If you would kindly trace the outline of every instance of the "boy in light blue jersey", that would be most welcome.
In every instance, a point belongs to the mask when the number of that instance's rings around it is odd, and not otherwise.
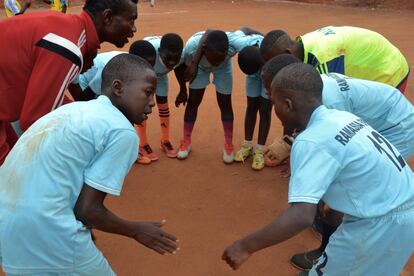
[[[237,48],[234,41],[247,34],[243,32],[224,32],[220,30],[208,30],[205,32],[199,32],[195,34],[188,40],[183,52],[184,62],[181,72],[186,72],[179,76],[180,82],[180,92],[176,99],[176,106],[187,103],[186,110],[185,108],[183,138],[177,156],[178,159],[186,159],[191,151],[191,137],[197,116],[198,108],[202,100],[207,85],[210,84],[210,74],[214,76],[213,83],[216,88],[216,95],[218,104],[221,112],[221,116],[224,132],[224,140],[223,161],[228,164],[234,162],[234,148],[232,140],[233,134],[233,121],[234,117],[231,100],[233,71],[231,58],[237,54]],[[187,95],[185,82],[189,81],[189,95]]]
[[[124,179],[136,159],[139,141],[132,123],[139,124],[146,119],[153,106],[156,83],[156,74],[147,62],[140,58],[129,54],[120,54],[109,61],[102,72],[102,95],[95,100],[67,104],[46,115],[33,124],[21,137],[0,168],[0,258],[1,266],[7,274],[14,275],[30,274],[37,275],[115,275],[105,258],[92,242],[90,229],[94,228],[107,232],[123,235],[134,239],[145,246],[161,254],[176,252],[175,237],[161,230],[162,223],[149,223],[124,220],[118,217],[104,206],[104,201],[107,194],[118,196],[121,191]]]
[[[272,81],[271,94],[276,113],[285,128],[296,129],[300,132],[293,144],[291,158],[292,175],[290,180],[288,201],[291,205],[281,216],[262,229],[234,243],[225,250],[222,258],[235,270],[255,252],[279,243],[294,236],[311,225],[317,212],[317,205],[320,200],[327,202],[333,209],[345,213],[344,222],[333,235],[323,255],[310,271],[308,275],[398,275],[414,250],[414,175],[396,148],[380,134],[360,118],[350,113],[327,108],[322,105],[322,97],[323,83],[318,73],[312,66],[301,63],[294,63],[283,68]]]
[[[323,104],[327,107],[350,112],[361,118],[393,144],[407,161],[414,153],[414,107],[397,89],[383,83],[351,78],[339,74],[331,73],[332,74],[320,75],[324,86],[322,94],[322,98]],[[330,237],[334,232],[342,220],[342,215],[334,210],[330,210],[315,219],[315,225],[319,228],[322,235],[322,240],[319,247],[304,253],[295,254],[291,259],[291,263],[296,267],[303,270],[309,270],[312,266],[314,261],[321,256],[327,245]],[[270,80],[284,67],[290,64],[302,61],[291,55],[284,54],[270,60],[263,68],[262,73],[262,78],[266,87],[270,87]],[[268,147],[271,149],[267,154],[271,159],[279,161],[290,154],[290,146],[286,146],[287,150],[280,154],[281,144],[276,142]]]
[[[162,36],[154,36],[146,37],[143,39],[152,44],[156,51],[156,56],[154,68],[158,78],[157,83],[156,100],[159,113],[161,131],[160,144],[161,150],[170,158],[174,158],[177,156],[177,152],[170,141],[170,114],[168,102],[168,73],[176,69],[178,65],[182,63],[183,41],[179,35],[175,33],[168,33]],[[146,125],[145,123],[137,128],[139,134],[142,142],[141,152],[152,160],[156,160],[158,158],[149,145],[146,133]]]
[[[244,127],[245,133],[245,140],[241,147],[237,152],[235,156],[235,161],[242,162],[253,154],[252,169],[259,170],[263,169],[265,165],[264,152],[264,148],[270,127],[271,119],[271,110],[272,104],[267,95],[260,76],[261,68],[263,64],[259,49],[261,42],[263,39],[263,35],[257,32],[248,36],[243,33],[238,39],[235,39],[234,44],[238,52],[238,63],[242,72],[246,74],[246,87],[247,105],[245,115]],[[258,142],[253,152],[253,135],[256,123],[257,112],[260,114],[260,118],[258,136]]]

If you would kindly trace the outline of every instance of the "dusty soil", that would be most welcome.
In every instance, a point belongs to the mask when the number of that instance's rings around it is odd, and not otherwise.
[[[337,5],[353,7],[362,7],[379,8],[394,9],[398,10],[409,9],[414,10],[414,2],[411,0],[300,0],[297,2],[316,3],[320,3],[332,5]]]
[[[118,275],[172,276],[195,275],[199,276],[234,275],[252,276],[297,275],[298,271],[289,264],[291,254],[314,248],[319,242],[310,229],[290,240],[256,254],[237,272],[232,272],[220,259],[223,249],[232,242],[269,222],[288,207],[287,202],[288,180],[279,177],[280,168],[268,169],[258,172],[251,170],[249,161],[243,164],[224,165],[221,159],[223,142],[223,133],[213,87],[209,86],[207,90],[193,134],[193,151],[187,161],[170,160],[160,154],[160,160],[148,166],[135,165],[126,179],[121,198],[108,198],[106,206],[124,218],[143,220],[168,219],[165,229],[179,236],[181,250],[176,256],[160,256],[142,247],[132,240],[123,237],[97,232],[97,243]],[[414,60],[413,46],[414,42],[412,35],[407,35],[407,30],[414,30],[413,12],[384,10],[290,3],[278,3],[259,1],[199,1],[175,0],[171,1],[158,1],[156,7],[151,9],[146,1],[139,4],[136,40],[148,35],[159,35],[169,32],[178,32],[185,40],[196,32],[209,27],[231,31],[243,26],[250,26],[265,32],[277,28],[284,29],[294,36],[308,32],[325,25],[352,25],[368,28],[382,33],[404,53],[412,67]],[[246,102],[244,88],[244,77],[235,65],[234,89],[233,96],[235,115],[234,141],[237,146],[243,139],[243,121]],[[182,134],[184,109],[171,106],[172,140],[176,146]],[[157,110],[148,121],[150,140],[154,149],[159,142],[159,131]],[[269,140],[281,134],[280,123],[274,115]],[[407,97],[414,102],[414,78],[410,76]],[[170,81],[170,102],[174,100],[178,87],[171,76]],[[406,267],[405,276],[414,275],[414,257]],[[104,44],[101,50],[106,51],[115,49],[112,45]],[[80,8],[72,7],[70,12],[78,12]],[[414,158],[409,163],[414,168]]]

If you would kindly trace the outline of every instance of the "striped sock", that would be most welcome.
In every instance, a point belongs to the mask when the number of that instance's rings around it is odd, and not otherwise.
[[[157,104],[159,112],[160,121],[161,129],[161,141],[169,141],[169,130],[170,118],[170,114],[169,110],[168,103],[165,103],[161,104]]]

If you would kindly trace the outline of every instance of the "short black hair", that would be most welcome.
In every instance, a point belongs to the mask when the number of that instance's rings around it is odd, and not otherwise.
[[[153,45],[149,42],[145,40],[138,40],[134,42],[133,42],[130,47],[129,49],[129,53],[143,58],[145,59],[147,58],[151,58],[155,60],[156,56],[156,51]]]
[[[120,14],[124,8],[125,7],[125,3],[130,2],[137,4],[139,0],[86,0],[84,6],[83,5],[83,10],[88,11],[91,16],[94,17],[100,13],[107,9],[111,9],[114,14]]]
[[[207,50],[211,50],[217,52],[223,53],[227,52],[229,47],[229,43],[227,35],[224,31],[219,30],[215,30],[208,33],[206,39],[205,46]]]
[[[257,73],[260,69],[262,67],[263,63],[260,53],[259,48],[255,46],[247,46],[240,51],[238,55],[238,63],[241,70],[241,71],[247,75],[251,75]]]
[[[150,70],[154,71],[151,66],[147,61],[142,58],[138,56],[126,53],[122,53],[112,58],[105,66],[102,72],[102,82],[101,91],[104,92],[109,89],[112,85],[113,81],[117,79],[123,82],[128,83],[129,81],[137,79],[137,76],[140,76],[144,70]]]
[[[306,102],[307,100],[316,99],[320,101],[322,97],[323,83],[321,76],[315,68],[308,64],[302,63],[295,63],[288,65],[280,70],[274,78],[272,82],[272,90],[273,92],[275,87],[279,90],[288,91],[288,93],[294,94],[299,95],[297,94],[301,93],[301,98]]]
[[[285,35],[289,37],[287,33],[285,31],[281,30],[272,30],[265,35],[260,46],[260,51],[262,55],[270,50],[276,43],[281,37],[285,36]]]
[[[293,55],[289,54],[282,54],[275,57],[274,57],[267,62],[265,64],[262,68],[262,72],[261,73],[266,79],[267,80],[273,80],[273,79],[278,72],[285,67],[293,63],[301,63],[302,61]]]
[[[184,43],[183,44],[183,40],[178,34],[174,33],[168,33],[164,35],[163,35],[160,42],[160,49],[165,49],[173,53],[182,52]]]

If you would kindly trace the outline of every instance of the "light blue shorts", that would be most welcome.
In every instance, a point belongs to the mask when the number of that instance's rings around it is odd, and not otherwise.
[[[215,86],[218,93],[226,95],[230,95],[232,92],[232,83],[233,77],[232,60],[228,59],[225,63],[217,67],[206,68],[198,65],[198,72],[196,77],[190,85],[190,89],[202,89],[206,88],[209,83],[210,85],[210,74],[212,73],[214,78],[213,83]]]
[[[380,132],[381,136],[382,135],[395,146],[404,158],[406,160],[407,160],[414,155],[414,114],[413,114],[402,121],[396,126]]]
[[[156,95],[162,97],[167,97],[168,95],[168,75],[166,74],[157,79],[157,82]]]
[[[400,272],[414,251],[414,198],[394,210],[383,216],[370,219],[363,219],[345,215],[341,225],[331,237],[324,253],[309,273],[310,276],[324,275],[325,276],[345,276],[349,275],[374,276],[398,276]]]
[[[92,262],[85,266],[79,267],[70,272],[40,272],[36,273],[36,272],[28,274],[23,275],[38,276],[93,276],[97,275],[104,276],[114,276],[116,275],[103,255],[99,251],[99,253],[96,257]],[[22,274],[13,274],[7,273],[6,276],[16,276]]]
[[[260,73],[256,73],[256,74],[246,76],[246,96],[249,97],[255,98],[260,96],[266,99],[270,99],[267,95],[266,90],[264,86],[260,77]]]

